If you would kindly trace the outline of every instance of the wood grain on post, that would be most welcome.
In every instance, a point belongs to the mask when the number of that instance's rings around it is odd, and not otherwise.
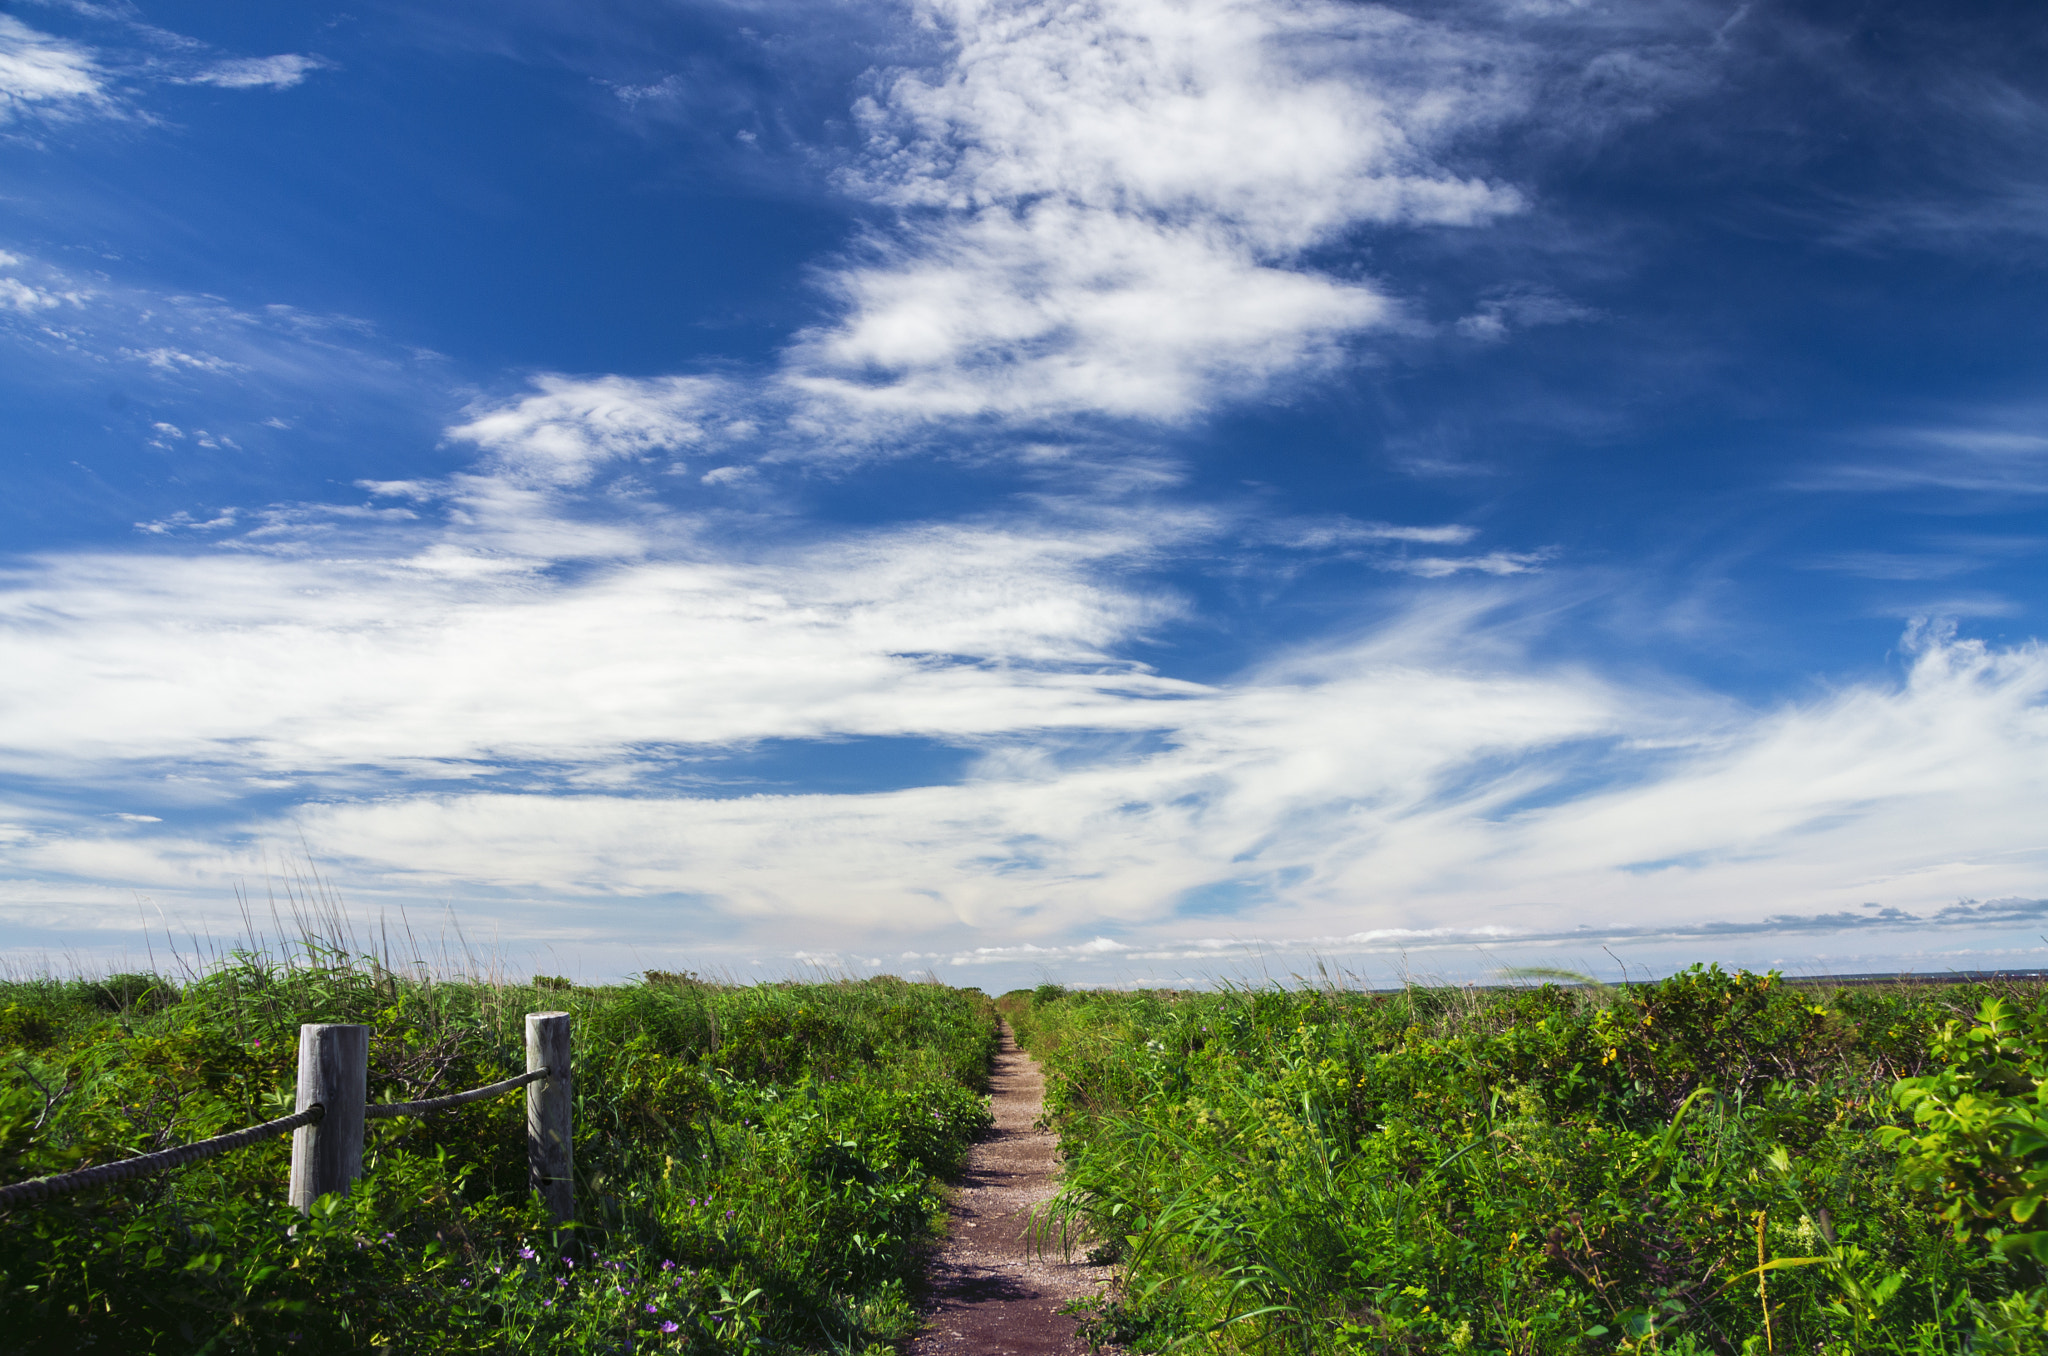
[[[527,1085],[526,1095],[530,1182],[557,1223],[569,1222],[574,1215],[572,1137],[573,1082],[569,1014],[561,1012],[528,1013],[526,1021],[527,1071],[549,1070],[550,1078]]]
[[[361,1175],[366,1095],[369,1026],[350,1024],[304,1024],[300,1030],[296,1110],[304,1110],[317,1103],[325,1109],[320,1121],[295,1129],[288,1200],[304,1214],[321,1195],[346,1190]]]

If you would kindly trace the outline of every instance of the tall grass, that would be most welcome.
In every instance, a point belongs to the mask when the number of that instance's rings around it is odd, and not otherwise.
[[[1937,1218],[1938,1201],[1907,1186],[1876,1130],[1900,1120],[1890,1095],[1896,1080],[1925,1070],[1935,1027],[1972,1009],[1982,988],[1818,989],[1757,976],[1698,970],[1621,990],[1555,983],[1493,992],[1425,986],[1379,996],[1321,988],[1146,994],[1019,992],[1001,1000],[1022,1042],[1049,1063],[1051,1109],[1069,1164],[1047,1231],[1083,1240],[1124,1267],[1119,1293],[1091,1318],[1095,1333],[1141,1350],[1298,1353],[1387,1352],[1944,1353],[2045,1350],[2036,1265],[1969,1245]],[[2023,990],[2011,999],[2038,1011],[2041,994]]]
[[[369,948],[314,891],[300,891],[272,916],[290,947],[256,932],[229,949],[164,959],[162,969],[88,979],[25,978],[0,983],[0,1180],[11,1181],[193,1140],[283,1113],[291,1106],[297,1025],[316,1020],[371,1025],[370,1098],[408,1101],[493,1081],[523,1067],[523,1013],[561,1008],[574,1018],[579,1221],[556,1232],[528,1197],[521,1100],[508,1096],[428,1118],[371,1122],[364,1180],[302,1221],[284,1203],[289,1142],[281,1139],[174,1172],[11,1212],[0,1229],[0,1350],[249,1351],[305,1350],[859,1352],[912,1331],[914,1287],[939,1219],[939,1187],[988,1118],[983,1093],[996,1042],[991,1007],[981,994],[889,979],[739,986],[660,972],[609,988],[481,972],[461,941],[435,959],[384,930]]]

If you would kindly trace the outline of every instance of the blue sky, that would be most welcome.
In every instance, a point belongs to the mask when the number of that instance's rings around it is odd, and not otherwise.
[[[235,894],[313,867],[363,917],[403,915],[553,971],[928,969],[965,984],[1162,982],[1314,964],[1474,978],[1504,965],[1734,963],[1832,971],[2035,964],[2048,952],[2048,657],[2040,643],[2047,528],[2048,34],[2029,5],[1185,1],[247,5],[47,2],[0,7],[0,946],[21,964],[140,955],[144,929],[222,938],[243,925]]]

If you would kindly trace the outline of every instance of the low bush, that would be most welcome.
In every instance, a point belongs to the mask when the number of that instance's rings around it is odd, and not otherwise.
[[[1964,986],[1825,990],[1707,967],[1620,991],[1556,984],[1496,991],[1011,994],[999,1005],[1049,1070],[1049,1103],[1069,1165],[1050,1225],[1123,1265],[1118,1291],[1090,1317],[1093,1332],[1143,1351],[1434,1353],[1932,1353],[2048,1351],[2037,1204],[2048,1183],[2048,1076],[2039,1038],[2048,1025],[2039,991]]]
[[[0,1351],[862,1352],[914,1330],[913,1292],[941,1216],[939,1187],[988,1120],[983,1093],[996,1041],[992,1009],[982,994],[891,980],[745,987],[663,981],[608,987],[429,982],[328,952],[288,966],[251,954],[178,988],[148,976],[119,976],[96,985],[0,984],[0,1180],[13,1181],[195,1140],[290,1111],[299,1023],[347,1020],[371,1025],[370,1098],[411,1101],[493,1081],[523,1068],[523,1013],[565,1009],[575,1021],[578,1222],[555,1231],[528,1196],[521,1102],[513,1095],[434,1116],[371,1121],[363,1181],[304,1218],[284,1204],[290,1141],[283,1137],[176,1171],[10,1211],[0,1232]]]

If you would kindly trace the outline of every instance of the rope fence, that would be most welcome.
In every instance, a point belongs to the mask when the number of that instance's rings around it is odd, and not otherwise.
[[[367,1103],[368,1026],[350,1024],[305,1024],[299,1028],[297,1110],[291,1115],[182,1146],[0,1187],[0,1211],[46,1202],[64,1194],[179,1168],[286,1133],[294,1135],[288,1199],[304,1213],[320,1195],[346,1190],[362,1173],[363,1130],[367,1120],[432,1114],[525,1088],[530,1184],[559,1223],[573,1218],[572,1141],[573,1078],[568,1014],[553,1012],[527,1014],[527,1072],[497,1082],[436,1098],[400,1103]]]
[[[317,1105],[292,1115],[186,1145],[59,1174],[29,1180],[0,1188],[0,1210],[26,1204],[38,1204],[63,1194],[181,1167],[291,1131],[319,1120],[325,1109]]]
[[[365,1119],[383,1119],[404,1116],[421,1116],[501,1095],[552,1076],[551,1071],[542,1068],[491,1084],[437,1098],[398,1103],[372,1103],[365,1106]]]

